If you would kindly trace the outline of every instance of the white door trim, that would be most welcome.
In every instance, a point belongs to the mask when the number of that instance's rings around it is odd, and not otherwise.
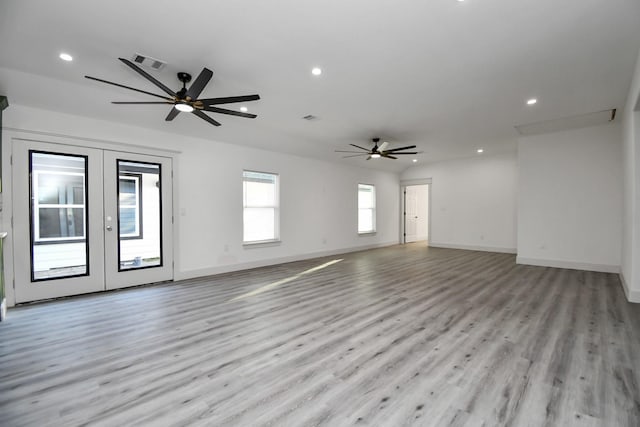
[[[432,178],[425,178],[424,179],[402,180],[400,182],[400,237],[401,244],[406,244],[406,208],[405,204],[406,202],[406,188],[410,186],[419,185],[428,185],[428,205],[427,232],[428,240],[431,241],[432,237]]]

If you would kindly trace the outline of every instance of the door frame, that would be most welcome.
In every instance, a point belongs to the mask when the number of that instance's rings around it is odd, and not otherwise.
[[[406,191],[406,187],[417,185],[429,185],[428,196],[428,207],[427,229],[428,241],[430,241],[432,237],[431,223],[432,221],[432,178],[422,178],[422,179],[400,180],[400,216],[399,237],[401,244],[406,244]]]
[[[37,142],[81,147],[171,158],[172,162],[172,198],[169,202],[173,221],[172,232],[173,247],[169,249],[173,255],[173,276],[175,281],[176,273],[176,268],[179,264],[179,252],[177,236],[179,232],[177,195],[178,191],[178,179],[179,157],[181,151],[131,143],[68,135],[6,127],[1,130],[3,134],[2,154],[3,162],[2,174],[3,190],[0,194],[0,216],[3,230],[10,231],[4,241],[5,281],[5,295],[7,307],[12,307],[16,305],[15,287],[15,266],[13,217],[14,213],[13,192],[14,190],[12,148],[16,141]],[[150,145],[154,142],[149,140]]]

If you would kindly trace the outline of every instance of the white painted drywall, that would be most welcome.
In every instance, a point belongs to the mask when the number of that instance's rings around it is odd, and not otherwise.
[[[622,201],[622,159],[620,125],[614,123],[600,126],[520,138],[518,144],[519,183],[518,212],[518,262],[527,264],[544,265],[603,271],[618,271],[620,264]]]
[[[640,53],[639,53],[632,82],[622,115],[623,138],[623,202],[621,277],[629,300],[635,302],[640,302]]]
[[[517,158],[514,152],[491,155],[486,153],[474,157],[411,167],[401,175],[401,180],[422,179],[431,178],[431,226],[430,245],[435,246],[511,252],[515,253],[516,245],[516,222]]]
[[[4,113],[3,148],[4,210],[11,211],[11,167],[9,157],[13,137],[32,138],[45,141],[52,135],[79,137],[89,145],[102,143],[93,139],[180,151],[174,166],[176,183],[174,197],[176,220],[176,254],[175,277],[179,279],[311,257],[318,255],[399,243],[399,218],[400,188],[398,174],[363,168],[357,168],[311,159],[208,140],[182,137],[178,135],[12,104]],[[248,248],[242,246],[242,169],[280,173],[281,244]],[[377,196],[377,232],[373,235],[357,236],[357,185],[360,181],[375,184]],[[9,266],[6,277],[11,277],[11,239],[15,237],[10,233],[5,248]],[[3,215],[3,229],[10,229],[10,215]],[[194,125],[208,126],[205,122],[194,121]],[[211,127],[211,135],[215,136],[216,128]],[[79,139],[68,139],[77,144]],[[159,126],[164,124],[160,117]]]

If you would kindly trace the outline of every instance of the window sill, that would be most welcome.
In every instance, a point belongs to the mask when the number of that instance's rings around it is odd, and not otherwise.
[[[277,239],[275,240],[256,241],[254,242],[243,242],[243,248],[247,249],[256,248],[267,247],[278,246],[281,244],[281,240]]]
[[[374,236],[376,235],[376,231],[372,231],[370,232],[360,232],[359,231],[358,236],[363,237],[370,236]]]

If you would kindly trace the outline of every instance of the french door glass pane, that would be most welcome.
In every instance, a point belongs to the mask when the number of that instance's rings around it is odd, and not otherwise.
[[[39,152],[30,150],[30,205],[31,277],[32,281],[88,275],[87,211],[85,201],[87,197],[87,157],[83,156]]]
[[[161,225],[161,169],[159,164],[135,162],[118,160],[118,227],[119,271],[151,267],[162,266]]]

